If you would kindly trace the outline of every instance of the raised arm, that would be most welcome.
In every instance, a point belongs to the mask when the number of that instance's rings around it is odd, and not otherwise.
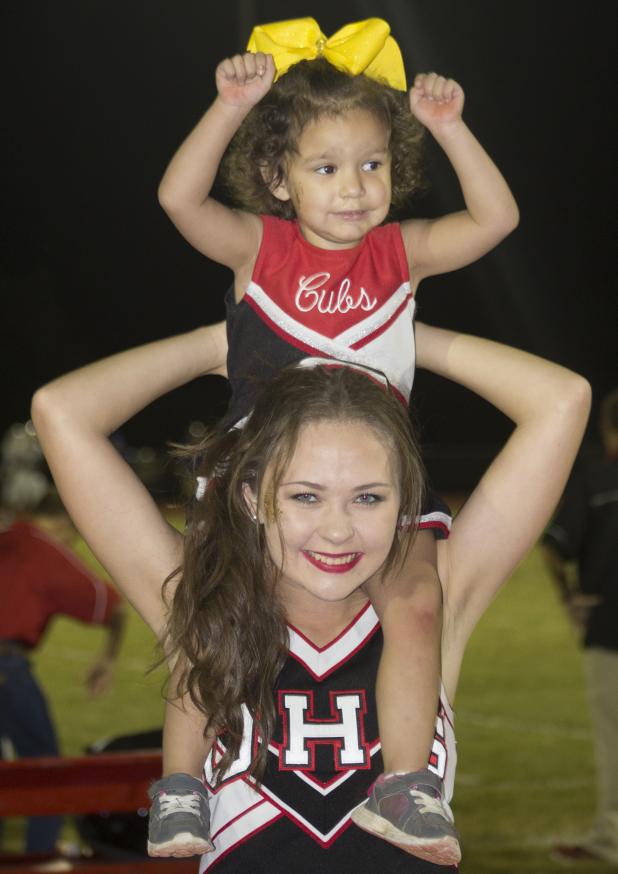
[[[457,269],[478,259],[492,249],[517,226],[519,219],[517,204],[502,174],[462,119],[464,96],[461,86],[453,80],[431,73],[418,75],[410,92],[411,110],[418,120],[426,126],[446,154],[458,178],[465,204],[465,210],[430,220],[412,220],[402,224],[402,233],[410,263],[413,288],[425,277]]]
[[[32,418],[58,489],[72,518],[93,551],[121,589],[156,634],[160,634],[166,617],[160,589],[163,581],[180,564],[182,537],[163,518],[147,490],[112,445],[108,438],[118,427],[158,397],[203,374],[224,373],[227,348],[224,324],[219,324],[126,351],[67,374],[38,390],[33,399]]]
[[[250,110],[269,91],[274,75],[274,63],[271,55],[248,53],[223,60],[216,69],[218,97],[175,154],[160,183],[159,198],[161,204],[182,235],[197,249],[208,257],[237,271],[249,264],[257,253],[261,238],[261,225],[257,216],[231,209],[213,199],[210,194],[222,157],[233,136]]]
[[[443,654],[453,689],[467,639],[497,591],[537,539],[548,520],[563,490],[583,434],[590,407],[590,386],[582,377],[562,367],[524,352],[482,339],[417,325],[418,365],[459,383],[487,400],[515,423],[515,428],[507,442],[486,472],[455,520],[450,538],[439,549],[439,571],[445,590],[445,632]]]

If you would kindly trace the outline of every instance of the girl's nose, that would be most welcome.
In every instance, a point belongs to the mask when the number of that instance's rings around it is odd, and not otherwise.
[[[342,510],[333,509],[326,512],[320,521],[319,530],[319,534],[326,540],[334,544],[344,543],[350,539],[354,533],[354,528],[351,520],[349,514]]]
[[[351,169],[340,173],[340,192],[343,197],[358,197],[364,192],[362,176],[359,171],[355,169]]]

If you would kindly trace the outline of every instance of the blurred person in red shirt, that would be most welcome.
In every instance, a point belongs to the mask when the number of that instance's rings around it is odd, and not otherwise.
[[[32,670],[29,655],[38,647],[52,619],[59,615],[68,616],[87,624],[101,626],[108,630],[102,651],[86,673],[85,686],[93,697],[109,690],[113,679],[113,670],[124,631],[125,613],[122,601],[116,591],[91,572],[66,545],[75,533],[58,499],[52,495],[45,499],[35,515],[15,513],[9,508],[0,508],[0,687],[0,737],[8,739],[18,757],[59,756],[58,742],[45,695]],[[62,821],[61,817],[33,817],[28,820],[25,852],[54,852]]]

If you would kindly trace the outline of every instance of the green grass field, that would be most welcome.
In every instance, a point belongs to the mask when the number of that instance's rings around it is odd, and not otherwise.
[[[579,835],[591,821],[595,802],[591,737],[583,681],[581,653],[556,600],[537,549],[521,565],[476,630],[467,653],[455,708],[459,760],[454,807],[463,842],[462,874],[550,874],[565,869],[549,859],[549,849],[556,840]],[[163,672],[146,675],[154,655],[153,639],[141,621],[132,615],[113,691],[101,700],[87,700],[81,678],[102,639],[101,632],[58,620],[36,658],[37,673],[48,692],[65,754],[79,754],[92,740],[161,726]],[[603,874],[615,869],[602,864],[580,865],[575,869],[583,874]],[[10,828],[6,836],[15,849],[16,828]]]

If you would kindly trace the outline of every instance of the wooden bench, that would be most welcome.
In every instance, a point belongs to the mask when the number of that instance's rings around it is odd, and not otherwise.
[[[55,757],[22,759],[11,762],[0,762],[0,817],[75,814],[94,814],[104,812],[134,812],[149,807],[148,786],[161,774],[161,754],[157,751],[132,752],[128,753],[110,753],[70,758]],[[54,869],[68,871],[74,874],[191,874],[196,874],[199,865],[196,860],[112,860],[98,858],[69,860],[64,858],[68,867]],[[49,855],[25,856],[0,854],[0,874],[37,874],[44,871],[51,871],[50,863],[60,859]]]

